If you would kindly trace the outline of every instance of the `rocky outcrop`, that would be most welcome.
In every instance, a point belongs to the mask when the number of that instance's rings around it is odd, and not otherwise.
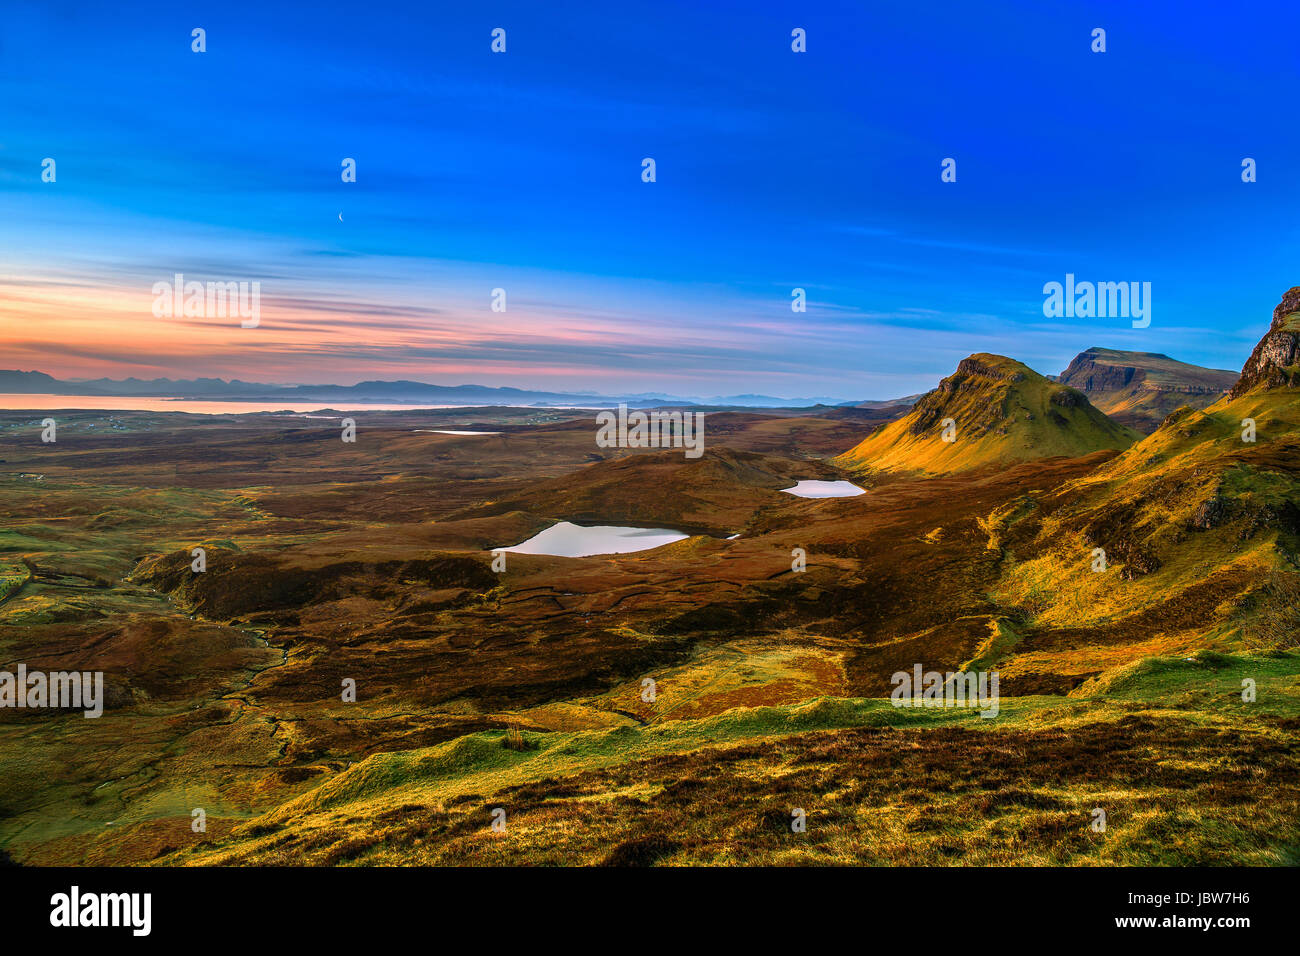
[[[1300,387],[1300,285],[1288,290],[1274,310],[1270,330],[1259,342],[1244,366],[1240,378],[1230,393],[1234,399],[1252,390],[1285,387]]]
[[[1122,366],[1099,363],[1097,350],[1090,349],[1077,355],[1066,369],[1058,378],[1059,383],[1087,392],[1114,391],[1130,387],[1135,382],[1141,382],[1145,377],[1145,371],[1132,366]]]
[[[1122,352],[1093,348],[1077,355],[1058,379],[1060,383],[1090,394],[1101,393],[1150,391],[1200,396],[1219,396],[1233,383],[1233,376],[1229,373],[1187,365],[1159,353]],[[1217,380],[1210,383],[1178,380],[1176,370],[1182,368],[1201,377],[1214,376]],[[1158,368],[1164,374],[1152,374]]]
[[[977,377],[984,377],[1012,383],[1023,381],[1026,377],[1024,371],[1008,364],[997,364],[985,360],[978,355],[973,355],[960,361],[954,374],[941,380],[939,389],[953,393],[971,385],[971,380]]]

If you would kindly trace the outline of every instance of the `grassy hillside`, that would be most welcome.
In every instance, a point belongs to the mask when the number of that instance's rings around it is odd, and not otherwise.
[[[1276,589],[1300,571],[1300,389],[1290,383],[1290,366],[1269,367],[1269,354],[1285,362],[1292,356],[1285,343],[1293,312],[1276,315],[1273,326],[1252,358],[1254,386],[1225,396],[1204,410],[1181,408],[1148,437],[1094,471],[1034,500],[1052,511],[1049,518],[1006,531],[1002,541],[1008,552],[1001,599],[1025,608],[1038,624],[1110,625],[1161,609],[1166,614],[1182,607],[1185,624],[1210,640],[1249,639],[1251,618]],[[1093,549],[1104,549],[1108,571],[1097,574],[1092,568]]]
[[[1018,362],[1002,356],[980,353],[961,361],[956,372],[919,401],[906,417],[880,428],[833,462],[848,469],[931,474],[951,473],[1052,456],[1075,457],[1106,449],[1123,450],[1137,438],[1137,433],[1113,421],[1093,407],[1079,391],[1054,383]],[[950,419],[955,426],[954,441],[944,441],[945,423]]]
[[[1189,660],[1154,658],[1126,668],[1085,696],[1008,698],[995,721],[961,709],[900,709],[881,699],[818,699],[795,706],[733,709],[715,717],[651,726],[550,734],[480,733],[419,750],[376,755],[275,811],[236,827],[225,839],[160,856],[160,864],[556,864],[944,864],[1294,864],[1300,837],[1300,757],[1288,743],[1300,716],[1300,654],[1206,655]],[[1240,694],[1243,680],[1254,680],[1259,698],[1246,704]],[[806,833],[791,830],[794,809],[805,811]],[[1104,833],[1091,828],[1097,808],[1107,813]],[[497,809],[505,812],[503,833],[490,826]],[[1263,803],[1251,795],[1269,787],[1276,798]]]

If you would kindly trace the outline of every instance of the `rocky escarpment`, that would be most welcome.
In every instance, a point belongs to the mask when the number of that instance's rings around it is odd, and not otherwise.
[[[1205,368],[1176,360],[1164,354],[1116,350],[1095,347],[1078,354],[1058,379],[1060,383],[1081,390],[1095,406],[1118,421],[1144,432],[1152,432],[1168,414],[1182,406],[1204,408],[1216,401],[1235,384],[1239,376],[1235,371]]]
[[[1288,290],[1274,310],[1270,329],[1257,345],[1243,368],[1240,378],[1229,394],[1234,399],[1252,390],[1300,386],[1300,285]]]
[[[1300,286],[1287,291],[1234,389],[1201,410],[1184,404],[1169,414],[1151,435],[1094,471],[1086,482],[1061,493],[1075,496],[1042,525],[1039,538],[1049,549],[1080,535],[1082,542],[1067,547],[1103,549],[1106,561],[1120,564],[1120,579],[1135,582],[1153,576],[1151,598],[1168,608],[1185,602],[1206,618],[1240,621],[1251,605],[1242,596],[1258,590],[1269,573],[1294,573],[1300,548],[1300,405],[1293,390],[1300,382]],[[1237,597],[1223,602],[1220,587],[1236,591]],[[1199,595],[1215,595],[1211,603],[1201,604]],[[1025,577],[1020,580],[1037,588],[1042,583]],[[1180,371],[1156,367],[1156,374]]]
[[[1219,396],[1233,384],[1236,376],[1228,371],[1201,368],[1180,362],[1160,353],[1125,352],[1098,348],[1090,348],[1076,356],[1057,380],[1061,383],[1089,394],[1127,391],[1131,394],[1141,390],[1191,395]]]
[[[1088,392],[1097,391],[1112,391],[1127,388],[1146,379],[1145,371],[1133,366],[1119,366],[1111,364],[1102,364],[1097,361],[1098,349],[1089,349],[1076,357],[1058,378],[1060,383]]]

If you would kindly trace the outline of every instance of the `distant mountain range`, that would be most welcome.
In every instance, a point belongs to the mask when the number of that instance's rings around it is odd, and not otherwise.
[[[824,396],[787,398],[758,394],[686,397],[656,392],[626,393],[558,392],[475,385],[445,386],[413,381],[367,381],[352,385],[279,385],[210,378],[183,380],[129,378],[125,379],[61,380],[39,371],[0,370],[0,393],[137,397],[261,402],[316,403],[345,408],[349,403],[474,406],[608,407],[622,402],[631,407],[688,406],[704,408],[801,408],[828,406],[844,410],[843,414],[894,417],[923,398],[925,393],[884,400],[850,401]],[[1183,405],[1204,409],[1237,382],[1237,372],[1193,366],[1161,354],[1091,348],[1077,355],[1064,372],[1046,378],[1084,393],[1093,406],[1130,428],[1150,434],[1170,412]]]
[[[590,392],[555,392],[475,385],[444,386],[414,381],[366,381],[351,386],[329,385],[277,385],[211,378],[185,380],[128,378],[124,379],[60,380],[40,371],[0,370],[0,393],[138,397],[263,402],[381,403],[482,406],[487,405],[532,406],[608,406],[622,402],[634,407],[677,405],[737,407],[773,407],[850,406],[856,403],[829,397],[787,398],[754,394],[685,398],[661,393],[601,394]]]

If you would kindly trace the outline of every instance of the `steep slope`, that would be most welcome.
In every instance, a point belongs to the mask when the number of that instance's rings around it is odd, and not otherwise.
[[[1282,387],[1294,388],[1300,385],[1300,287],[1292,287],[1284,296],[1274,311],[1270,329],[1257,345],[1244,367],[1240,378],[1231,391],[1230,397],[1236,399],[1253,390],[1264,390]]]
[[[1092,406],[1081,392],[1052,382],[1021,363],[1002,356],[979,353],[962,360],[954,374],[942,380],[937,388],[923,396],[906,416],[879,429],[833,462],[848,469],[941,474],[1052,456],[1078,457],[1104,449],[1125,449],[1137,436],[1135,432],[1111,420]]]
[[[1237,382],[1238,374],[1229,370],[1209,369],[1175,360],[1163,354],[1090,348],[1076,357],[1057,379],[1062,384],[1082,391],[1094,406],[1116,420],[1145,434],[1154,431],[1169,413],[1184,405],[1202,409],[1214,402]]]
[[[1274,313],[1272,326],[1256,348],[1232,391],[1204,410],[1182,408],[1170,415],[1154,433],[1092,473],[1025,505],[1022,515],[1039,503],[1051,509],[1051,517],[1036,525],[1032,519],[1000,528],[999,545],[1007,549],[1008,571],[1004,578],[1003,599],[1020,607],[1039,626],[1102,627],[1110,642],[1127,632],[1132,639],[1230,647],[1241,641],[1263,646],[1273,640],[1258,637],[1257,619],[1294,604],[1300,543],[1300,289],[1288,291]],[[1106,573],[1096,573],[1094,548],[1105,551]],[[1300,641],[1299,619],[1290,640]]]

